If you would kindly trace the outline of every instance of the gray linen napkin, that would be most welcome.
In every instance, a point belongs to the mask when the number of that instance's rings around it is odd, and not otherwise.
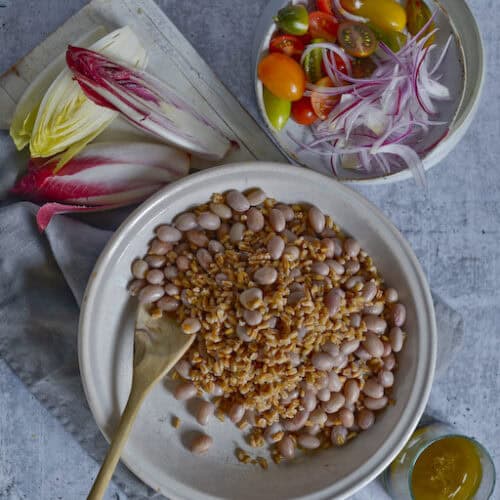
[[[79,375],[77,356],[77,328],[79,308],[87,281],[96,260],[112,233],[130,210],[125,210],[84,216],[85,223],[72,217],[60,216],[54,218],[44,235],[39,234],[35,221],[36,205],[26,202],[0,205],[0,354],[35,396],[57,417],[91,457],[101,463],[108,446],[96,426],[86,403]],[[439,333],[438,376],[445,371],[455,351],[459,349],[463,335],[463,319],[438,297],[434,296]],[[120,464],[113,480],[123,492],[123,498],[161,498],[159,494],[148,488]],[[374,482],[353,497],[358,500],[387,498],[379,482]]]

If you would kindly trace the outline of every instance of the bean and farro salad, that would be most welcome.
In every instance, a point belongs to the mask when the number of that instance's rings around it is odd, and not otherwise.
[[[149,306],[151,315],[173,314],[186,334],[196,334],[196,339],[184,358],[177,364],[174,376],[179,382],[174,395],[178,400],[199,397],[197,420],[203,426],[215,415],[221,420],[227,417],[240,428],[248,430],[247,441],[254,449],[269,444],[274,462],[293,458],[298,448],[307,450],[341,445],[375,423],[376,413],[389,405],[397,354],[403,347],[406,307],[398,301],[398,292],[393,288],[386,288],[372,260],[354,239],[345,236],[329,215],[324,215],[315,205],[279,203],[257,188],[244,194],[236,190],[213,195],[210,201],[177,216],[172,224],[159,226],[146,256],[133,262],[130,293]],[[206,453],[213,443],[210,436],[200,433],[190,447],[194,453]],[[242,449],[236,453],[241,462],[253,462],[267,468],[267,461],[259,456],[255,461]]]

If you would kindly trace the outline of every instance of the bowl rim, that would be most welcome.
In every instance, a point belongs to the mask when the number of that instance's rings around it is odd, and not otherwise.
[[[457,145],[465,135],[471,124],[478,110],[486,79],[485,48],[478,22],[466,0],[452,0],[465,11],[469,20],[470,37],[474,38],[477,43],[477,57],[479,70],[475,81],[472,85],[473,90],[471,97],[462,109],[465,96],[465,86],[462,92],[448,132],[445,138],[424,157],[423,165],[426,172],[440,163]],[[260,15],[252,48],[252,75],[255,101],[259,115],[264,125],[264,131],[283,155],[295,165],[313,169],[297,161],[292,153],[283,148],[277,138],[277,133],[272,127],[264,111],[263,96],[262,97],[263,86],[258,77],[257,67],[260,59],[267,49],[267,45],[272,34],[272,23],[264,23],[264,19],[271,19],[278,6],[286,4],[286,0],[274,0],[269,2]],[[348,185],[378,185],[412,179],[413,175],[409,169],[405,169],[398,172],[376,176],[369,176],[362,178],[333,178]],[[458,49],[463,60],[464,81],[468,80],[467,75],[470,71],[467,66],[467,61],[463,47],[462,38],[457,35],[454,19],[450,17],[450,23],[456,36]],[[449,10],[442,4],[448,0],[430,0],[447,15]],[[292,4],[301,0],[292,0]],[[324,172],[324,176],[331,177]]]
[[[427,280],[418,260],[406,239],[383,213],[362,195],[332,178],[325,180],[325,175],[306,168],[280,163],[251,161],[234,163],[216,167],[190,175],[167,186],[152,196],[132,212],[114,233],[100,255],[90,276],[81,305],[78,332],[78,355],[81,378],[86,398],[95,421],[106,440],[110,442],[110,436],[105,427],[105,422],[99,422],[97,416],[99,398],[94,387],[90,383],[92,379],[92,363],[88,346],[90,339],[90,328],[97,290],[106,268],[120,247],[129,237],[129,231],[156,206],[164,203],[165,199],[176,194],[193,185],[202,185],[206,178],[224,178],[232,175],[240,168],[251,170],[257,175],[264,172],[285,176],[290,175],[302,177],[306,180],[321,183],[329,182],[346,195],[353,198],[362,209],[371,211],[397,241],[409,262],[420,292],[422,304],[422,328],[418,333],[427,337],[427,341],[418,353],[424,357],[419,357],[414,388],[395,428],[399,431],[397,435],[392,431],[384,445],[384,456],[371,465],[372,456],[362,466],[370,468],[359,478],[359,468],[326,488],[300,497],[307,500],[332,498],[332,493],[337,498],[345,498],[355,493],[374,479],[394,460],[414,431],[425,409],[430,393],[434,376],[437,352],[437,330],[433,302]],[[173,490],[165,490],[140,463],[134,461],[133,454],[128,453],[125,448],[121,461],[145,483],[171,498],[186,499],[195,498],[219,498],[203,493],[179,482],[173,482]],[[220,189],[230,189],[226,182]]]

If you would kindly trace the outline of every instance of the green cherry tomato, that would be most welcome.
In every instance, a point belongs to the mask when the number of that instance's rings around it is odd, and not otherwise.
[[[267,116],[273,128],[279,131],[286,125],[291,113],[291,102],[279,98],[273,95],[267,88],[263,87],[263,92],[264,104]]]
[[[307,79],[310,83],[315,83],[323,77],[322,64],[323,57],[321,48],[317,48],[312,50],[308,53],[304,59],[303,64]],[[310,43],[319,43],[324,42],[324,39],[316,38]]]
[[[372,23],[366,23],[373,31],[377,37],[379,41],[383,42],[388,47],[395,53],[399,51],[405,44],[407,40],[407,36],[403,33],[398,31],[390,30],[385,30],[376,25]]]
[[[299,36],[304,35],[307,33],[309,26],[309,15],[305,6],[301,4],[297,5],[290,5],[285,7],[278,11],[278,13],[274,20],[279,29],[286,33]]]

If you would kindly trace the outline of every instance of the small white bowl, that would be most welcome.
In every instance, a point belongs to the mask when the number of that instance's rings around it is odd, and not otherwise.
[[[439,30],[435,37],[437,45],[443,47],[449,36],[454,37],[442,67],[443,78],[442,82],[448,87],[453,98],[451,101],[437,103],[439,114],[433,119],[449,123],[449,131],[445,138],[436,147],[431,147],[445,134],[446,126],[433,127],[425,138],[424,146],[429,147],[429,152],[423,157],[424,169],[428,170],[443,160],[461,140],[472,122],[479,103],[485,77],[484,48],[477,23],[465,0],[447,0],[431,1],[427,0],[428,5],[437,12],[435,22]],[[283,131],[277,131],[271,126],[266,114],[263,101],[263,86],[257,76],[258,63],[267,52],[271,38],[276,29],[272,19],[278,10],[289,2],[285,0],[271,0],[261,14],[254,39],[253,56],[254,79],[257,104],[268,134],[286,157],[295,164],[316,170],[328,175],[332,175],[329,158],[307,151],[298,151],[298,145],[289,137],[288,133],[306,143],[313,139],[308,127],[296,125],[291,118]],[[408,168],[391,174],[372,175],[360,174],[354,170],[341,168],[337,179],[343,182],[369,184],[386,183],[409,179],[412,175]],[[291,3],[301,3],[297,0]]]
[[[112,435],[129,393],[131,380],[133,325],[136,302],[126,291],[132,261],[146,252],[155,227],[194,205],[204,202],[214,193],[234,188],[242,190],[260,186],[271,196],[285,202],[311,202],[333,217],[340,227],[355,237],[372,257],[387,285],[396,287],[407,310],[407,339],[403,350],[398,356],[399,366],[392,395],[396,402],[377,416],[375,425],[342,448],[329,449],[303,455],[292,461],[276,465],[270,460],[269,470],[239,463],[234,454],[236,446],[249,450],[241,431],[227,421],[223,423],[214,418],[204,430],[214,438],[214,445],[205,457],[194,456],[185,448],[194,430],[203,430],[196,423],[190,405],[175,400],[162,384],[157,385],[144,403],[123,453],[124,463],[147,484],[172,499],[206,499],[273,500],[299,498],[310,500],[348,497],[364,486],[384,470],[400,451],[414,430],[424,410],[432,384],[436,355],[436,329],[432,299],[425,276],[413,252],[403,237],[386,217],[362,196],[334,180],[308,169],[273,163],[246,163],[210,169],[175,182],[149,199],[134,212],[114,235],[101,255],[91,276],[81,308],[78,349],[81,375],[88,402],[97,423],[107,439]],[[174,414],[183,422],[180,429],[174,429],[169,422]],[[256,449],[251,454],[266,456],[265,449]]]

